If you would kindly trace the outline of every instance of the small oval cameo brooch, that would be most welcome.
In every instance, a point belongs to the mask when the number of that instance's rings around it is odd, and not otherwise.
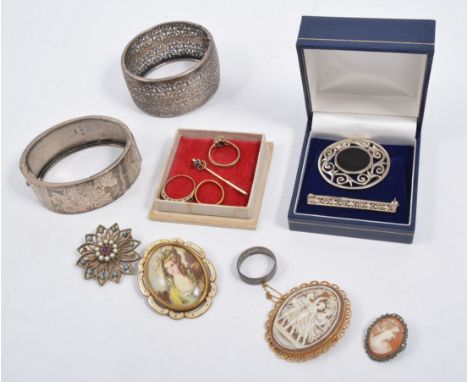
[[[194,318],[198,317],[207,311],[211,305],[212,299],[216,292],[216,272],[212,263],[207,259],[203,250],[194,243],[185,242],[179,238],[170,240],[158,240],[149,245],[145,251],[143,258],[140,262],[138,279],[140,290],[147,298],[149,304],[159,314],[168,316],[174,319],[189,318]]]
[[[403,319],[397,314],[385,314],[376,319],[370,326],[367,331],[365,342],[366,351],[370,358],[376,361],[386,361],[391,359],[406,348],[406,342],[408,334],[407,326]]]

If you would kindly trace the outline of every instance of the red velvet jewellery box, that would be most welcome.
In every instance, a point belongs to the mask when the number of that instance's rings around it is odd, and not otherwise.
[[[249,229],[255,229],[258,221],[272,153],[272,143],[266,142],[264,134],[199,130],[179,129],[176,134],[159,183],[155,193],[150,216],[152,220]],[[218,167],[209,160],[208,152],[213,143],[214,137],[221,135],[234,144],[240,149],[240,159],[233,167]],[[213,183],[205,183],[199,188],[197,195],[200,202],[192,201],[181,201],[165,200],[161,195],[163,188],[172,199],[178,199],[190,193],[193,188],[193,183],[187,177],[180,177],[170,182],[166,185],[167,181],[178,175],[183,175],[192,178],[197,185],[206,180],[213,180],[222,186],[224,194],[223,202],[218,205],[214,204],[221,198],[221,189]],[[229,146],[214,149],[211,154],[217,162],[224,163],[230,162],[236,158],[236,150]],[[204,160],[208,168],[222,177],[249,193],[244,195],[217,178],[205,170],[198,170],[193,163],[193,158]]]

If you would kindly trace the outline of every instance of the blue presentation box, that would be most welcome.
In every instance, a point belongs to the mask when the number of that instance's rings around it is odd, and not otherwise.
[[[307,112],[307,126],[288,216],[289,226],[291,230],[406,243],[412,243],[415,231],[419,160],[423,117],[434,50],[435,20],[425,20],[317,17],[303,16],[297,42],[297,49]],[[321,176],[318,164],[319,155],[328,145],[347,138],[366,138],[381,145],[390,155],[390,165],[388,174],[380,183],[365,189],[343,189],[330,184]],[[384,202],[398,201],[398,207],[395,213],[330,206],[311,205],[307,203],[309,194],[341,198],[346,198]]]

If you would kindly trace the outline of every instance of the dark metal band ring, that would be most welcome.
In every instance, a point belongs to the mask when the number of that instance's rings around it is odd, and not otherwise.
[[[277,267],[277,263],[276,258],[273,252],[267,248],[263,247],[257,246],[248,249],[241,253],[237,261],[237,270],[241,279],[245,282],[252,285],[256,285],[265,283],[272,279],[276,272]],[[272,260],[273,264],[270,271],[266,275],[256,278],[252,278],[247,276],[241,272],[241,267],[244,261],[249,257],[253,256],[256,255],[262,255],[266,256]]]
[[[34,139],[25,149],[20,160],[20,169],[26,179],[27,183],[34,191],[37,197],[46,208],[55,212],[69,214],[85,212],[93,210],[108,204],[124,194],[135,181],[139,174],[141,165],[141,157],[132,134],[128,127],[117,119],[101,116],[87,116],[63,122],[45,131]],[[77,151],[99,145],[108,145],[124,147],[122,153],[115,161],[102,171],[90,177],[75,181],[60,183],[55,183],[44,181],[44,177],[48,170],[63,158]]]
[[[215,43],[209,31],[202,26],[188,22],[170,22],[155,26],[136,36],[123,51],[121,62],[123,74],[129,90],[136,105],[145,112],[158,117],[170,117],[180,115],[192,111],[205,103],[216,91],[219,85],[220,75],[218,57]],[[169,62],[178,60],[192,60],[198,62],[195,66],[180,74],[168,77],[155,79],[144,77],[152,70]]]

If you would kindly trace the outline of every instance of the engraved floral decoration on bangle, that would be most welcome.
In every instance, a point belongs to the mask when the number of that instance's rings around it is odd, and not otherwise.
[[[121,230],[116,222],[108,229],[101,225],[98,226],[95,234],[88,234],[84,237],[86,242],[77,249],[80,255],[76,264],[84,269],[84,275],[85,279],[96,279],[101,287],[109,280],[119,283],[122,274],[133,274],[134,270],[133,262],[138,261],[140,257],[135,250],[140,244],[140,241],[133,239],[130,229]]]

